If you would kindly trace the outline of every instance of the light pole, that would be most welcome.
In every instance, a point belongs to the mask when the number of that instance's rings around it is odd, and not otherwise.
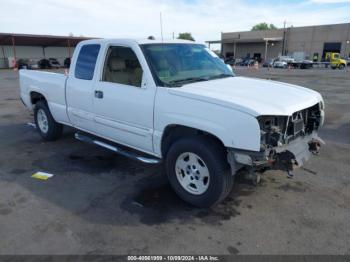
[[[282,57],[284,55],[285,51],[285,44],[286,32],[285,28],[286,30],[286,20],[284,20],[283,35],[282,51]]]

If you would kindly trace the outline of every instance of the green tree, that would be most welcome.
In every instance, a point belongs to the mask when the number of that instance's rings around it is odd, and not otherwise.
[[[191,33],[187,32],[183,33],[179,33],[178,37],[177,38],[177,39],[181,39],[186,40],[194,41],[196,40],[192,37]]]
[[[252,27],[251,31],[267,30],[273,29],[277,29],[277,27],[276,26],[272,24],[268,25],[268,24],[264,22],[262,23],[256,24],[256,25]]]

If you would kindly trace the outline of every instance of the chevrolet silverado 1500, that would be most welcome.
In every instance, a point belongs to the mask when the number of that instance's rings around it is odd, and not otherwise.
[[[238,77],[212,52],[202,44],[186,41],[163,41],[149,40],[139,41],[124,39],[99,39],[80,42],[74,52],[68,76],[56,73],[20,70],[21,99],[28,108],[34,111],[34,119],[39,133],[45,140],[54,140],[60,137],[64,125],[73,127],[78,130],[74,137],[80,140],[92,143],[143,162],[154,163],[164,162],[168,178],[173,189],[184,200],[196,206],[205,207],[211,206],[225,198],[232,188],[235,175],[239,170],[244,169],[255,178],[266,169],[277,169],[289,172],[296,166],[301,166],[308,158],[311,153],[317,153],[321,141],[318,137],[317,132],[324,122],[324,103],[319,93],[299,86],[266,80]]]

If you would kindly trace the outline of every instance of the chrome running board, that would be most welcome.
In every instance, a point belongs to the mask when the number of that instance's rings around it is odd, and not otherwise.
[[[75,133],[75,138],[78,140],[92,144],[100,146],[114,152],[132,159],[137,160],[144,163],[151,164],[157,164],[161,162],[161,159],[157,158],[142,156],[137,154],[137,153],[129,151],[126,150],[99,140],[87,136],[80,133]]]

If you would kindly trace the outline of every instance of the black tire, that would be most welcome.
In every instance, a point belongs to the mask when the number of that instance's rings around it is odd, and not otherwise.
[[[37,129],[42,138],[48,141],[52,141],[56,140],[61,137],[63,129],[63,125],[58,123],[53,119],[52,114],[51,114],[46,101],[45,100],[41,100],[36,103],[34,110],[34,119],[36,126]],[[47,132],[44,132],[40,127],[38,123],[38,114],[39,110],[42,110],[45,114],[47,118],[48,128]]]
[[[234,177],[231,173],[229,165],[227,161],[227,154],[225,149],[218,143],[214,140],[203,136],[192,136],[194,137],[181,138],[172,144],[166,156],[166,170],[169,181],[172,187],[181,199],[197,207],[210,207],[220,202],[231,192],[234,181]],[[203,160],[209,171],[209,185],[205,192],[199,195],[193,194],[185,190],[180,183],[177,177],[176,170],[176,162],[179,156],[186,152],[194,153],[197,155]]]
[[[340,64],[339,66],[339,70],[341,70],[345,68],[345,65],[344,64]]]

